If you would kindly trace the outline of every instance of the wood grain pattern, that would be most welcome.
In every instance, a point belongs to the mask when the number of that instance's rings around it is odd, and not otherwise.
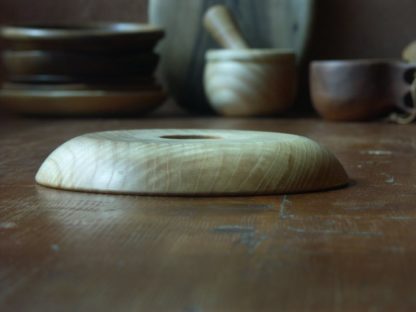
[[[416,272],[413,267],[416,260],[416,179],[415,175],[416,129],[414,125],[401,126],[379,123],[331,123],[316,119],[191,119],[187,118],[135,119],[41,119],[0,119],[0,311],[153,311],[203,311],[415,311]],[[289,132],[310,137],[331,149],[344,165],[354,182],[353,186],[327,192],[274,196],[203,198],[153,197],[92,194],[54,190],[35,185],[34,177],[41,163],[52,150],[68,139],[87,132],[152,127],[179,128],[244,129],[263,131]]]
[[[295,50],[299,61],[304,54],[312,17],[313,0],[266,0],[260,1],[242,0],[238,1],[228,0],[168,0],[150,0],[149,5],[149,19],[152,24],[161,25],[166,29],[166,37],[160,45],[161,61],[160,72],[168,88],[179,104],[195,112],[205,113],[212,112],[204,94],[203,83],[203,72],[206,50],[218,47],[202,27],[202,18],[207,9],[214,4],[226,4],[234,14],[250,46],[254,48],[282,48]]]
[[[36,176],[36,181],[43,185],[63,189],[112,193],[123,193],[173,195],[228,195],[271,194],[313,191],[337,187],[348,184],[348,178],[342,166],[332,154],[315,142],[303,137],[280,133],[247,131],[184,129],[154,129],[144,130],[111,131],[86,134],[75,138],[58,147],[43,163]]]

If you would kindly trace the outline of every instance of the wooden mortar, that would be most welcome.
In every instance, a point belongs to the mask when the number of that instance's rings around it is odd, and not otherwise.
[[[219,113],[226,116],[245,116],[268,115],[284,112],[293,104],[296,91],[296,78],[295,55],[292,50],[272,49],[249,49],[248,45],[243,37],[234,20],[225,6],[219,5],[210,8],[204,18],[204,25],[218,43],[226,49],[208,51],[206,55],[207,62],[204,74],[204,85],[206,94],[213,108]]]

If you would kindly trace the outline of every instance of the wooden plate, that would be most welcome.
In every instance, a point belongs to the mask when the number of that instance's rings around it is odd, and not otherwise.
[[[5,76],[5,80],[16,83],[23,83],[36,85],[37,84],[64,84],[75,83],[77,84],[82,83],[95,85],[96,84],[109,84],[120,85],[133,83],[144,84],[153,83],[155,79],[151,76],[133,75],[79,75],[75,76],[65,75],[9,75],[11,74]]]
[[[150,111],[161,105],[166,97],[164,92],[155,90],[141,90],[137,91],[111,90],[22,90],[2,89],[0,92],[0,105],[11,111],[19,113],[31,115],[54,116],[107,116],[131,114],[142,114]]]
[[[2,62],[6,72],[5,75],[84,75],[88,76],[99,75],[152,75],[158,63],[159,59],[158,55],[154,53],[130,54],[118,54],[114,55],[99,53],[81,53],[54,51],[31,50],[27,51],[16,51],[8,50],[3,52],[1,56]]]
[[[97,23],[93,24],[71,25],[68,24],[56,25],[41,24],[27,25],[11,25],[0,28],[0,37],[3,46],[16,50],[51,50],[102,51],[128,50],[143,51],[151,51],[159,40],[163,37],[164,33],[161,28],[146,24],[128,23]]]
[[[1,85],[1,89],[6,90],[12,90],[35,91],[55,91],[78,90],[92,90],[121,91],[138,91],[142,90],[149,91],[161,91],[163,90],[161,86],[155,82],[151,83],[124,83],[119,85],[109,84],[84,84],[80,83],[64,84],[34,84],[20,83],[6,82]]]
[[[310,139],[290,134],[254,131],[185,129],[147,129],[139,130],[110,131],[86,134],[75,138],[58,147],[43,163],[36,176],[36,181],[42,185],[72,190],[112,193],[128,193],[158,195],[202,195],[206,196],[276,194],[322,190],[346,185],[349,180],[343,167],[331,152]]]
[[[234,14],[240,25],[243,33],[252,47],[261,48],[287,48],[295,50],[299,62],[305,53],[311,26],[314,0],[263,0],[259,1],[245,0],[238,1],[228,0],[149,0],[149,17],[152,24],[161,26],[168,30],[168,35],[160,46],[161,60],[161,74],[168,88],[174,96],[179,104],[195,112],[211,112],[204,94],[202,80],[205,61],[205,52],[209,49],[218,48],[209,35],[202,27],[202,17],[207,8],[215,3],[222,3],[227,5]]]

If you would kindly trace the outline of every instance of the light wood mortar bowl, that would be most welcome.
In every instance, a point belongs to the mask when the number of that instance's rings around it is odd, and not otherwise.
[[[341,186],[348,183],[348,177],[343,167],[330,151],[311,140],[304,137],[280,133],[230,130],[160,129],[132,130],[100,132],[87,134],[71,139],[52,152],[41,166],[36,176],[36,181],[40,184],[51,187],[72,190],[111,193],[125,193],[159,195],[205,195],[203,196],[274,194],[322,190]]]
[[[212,50],[206,53],[207,64],[204,75],[204,83],[206,95],[213,108],[219,113],[226,116],[238,116],[269,115],[284,112],[293,104],[296,92],[296,78],[295,55],[292,51],[276,49],[248,49],[246,50]]]

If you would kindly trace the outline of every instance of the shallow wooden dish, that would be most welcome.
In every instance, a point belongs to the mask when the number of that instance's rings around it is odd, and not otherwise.
[[[46,186],[71,190],[111,193],[124,193],[162,195],[242,195],[273,194],[322,190],[341,186],[348,183],[348,178],[344,169],[332,153],[312,140],[300,136],[278,133],[252,131],[177,129],[153,129],[151,130],[133,130],[98,132],[83,135],[66,142],[49,155],[40,168],[36,176],[36,182]]]
[[[10,75],[14,76],[18,75],[22,76],[33,75],[64,75],[79,76],[83,75],[87,76],[102,75],[152,75],[155,70],[159,60],[158,55],[152,52],[147,53],[127,54],[82,53],[55,51],[43,51],[39,50],[17,51],[7,50],[2,53],[1,57],[6,77]]]
[[[125,50],[146,51],[151,51],[159,40],[165,35],[162,29],[148,24],[126,23],[91,23],[89,24],[28,24],[4,26],[0,28],[0,39],[4,47],[16,50],[53,50],[100,51],[104,50],[109,51]]]
[[[30,115],[71,116],[107,116],[131,114],[141,114],[149,112],[162,104],[166,97],[164,92],[159,90],[112,90],[24,90],[2,89],[0,92],[0,105],[9,110],[18,113]]]

